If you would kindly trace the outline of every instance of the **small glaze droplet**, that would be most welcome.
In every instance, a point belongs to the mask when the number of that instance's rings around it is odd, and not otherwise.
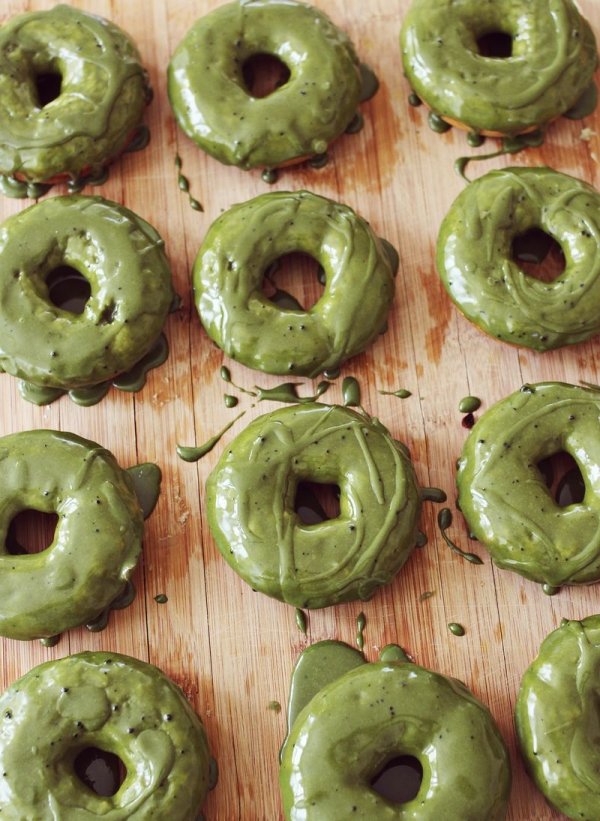
[[[178,456],[184,461],[189,462],[193,462],[197,461],[211,451],[219,441],[224,434],[234,425],[236,421],[244,415],[246,411],[239,414],[218,433],[205,442],[203,445],[195,447],[189,447],[177,445],[176,451]]]
[[[309,166],[315,169],[319,169],[327,165],[329,161],[329,157],[328,153],[324,152],[324,153],[313,155],[308,161]]]
[[[414,107],[418,107],[423,104],[421,100],[415,92],[411,92],[408,97],[408,101],[410,106]]]
[[[465,630],[463,626],[458,623],[452,622],[447,625],[449,630],[452,634],[456,636],[461,637],[465,635]]]
[[[366,624],[366,618],[365,613],[361,611],[357,618],[357,624],[356,643],[359,650],[362,651],[364,648],[364,631]]]
[[[403,399],[410,397],[412,394],[409,390],[405,389],[399,389],[395,391],[379,390],[377,391],[382,395],[389,395],[394,396],[398,398]]]
[[[40,639],[40,644],[45,647],[53,647],[57,645],[62,635],[58,634]]]
[[[361,393],[360,386],[355,377],[350,376],[344,378],[342,384],[342,393],[344,406],[351,407],[359,407],[361,402]]]
[[[452,126],[441,118],[440,116],[433,112],[430,112],[428,116],[428,123],[430,128],[435,132],[440,134],[445,133],[450,130]]]
[[[295,621],[299,631],[306,635],[307,635],[307,622],[306,615],[302,609],[296,607],[295,614]]]
[[[486,138],[482,135],[476,132],[469,132],[467,135],[467,142],[469,146],[474,147],[479,147],[485,143]]]
[[[281,711],[281,706],[280,702],[276,701],[272,701],[267,705],[267,709],[272,711],[276,713],[280,713]]]
[[[450,550],[463,558],[473,564],[482,565],[483,563],[480,557],[473,553],[466,552],[459,547],[449,538],[445,532],[452,525],[452,513],[449,508],[443,508],[438,514],[437,519],[441,534],[443,538]]]
[[[421,488],[420,495],[422,501],[430,501],[438,503],[444,503],[447,499],[447,494],[442,489],[433,487],[425,487]]]
[[[346,128],[344,133],[351,134],[355,134],[361,131],[364,126],[364,119],[360,112],[357,112]]]
[[[481,401],[478,397],[472,396],[466,396],[461,399],[458,406],[459,413],[466,413],[464,414],[472,413],[478,410],[481,406]]]
[[[226,366],[222,366],[220,369],[220,376],[223,381],[227,382],[231,382],[231,375],[230,371]]]
[[[359,98],[359,102],[364,102],[372,98],[379,88],[379,81],[374,71],[366,64],[362,63],[360,67],[361,79],[362,84]]]
[[[238,398],[230,394],[224,394],[224,403],[227,408],[235,408],[238,404]]]
[[[428,543],[428,539],[425,533],[420,531],[417,533],[415,546],[418,548],[422,548]]]
[[[162,475],[159,466],[153,463],[143,463],[126,469],[133,483],[135,492],[142,511],[144,519],[148,518],[154,509],[159,498]]]
[[[548,596],[553,596],[560,592],[560,586],[553,586],[547,583],[543,583],[542,588],[543,592]]]
[[[340,368],[338,367],[339,368],[334,368],[324,371],[323,375],[324,375],[326,379],[331,380],[338,378],[340,374]]]
[[[419,597],[419,602],[422,602],[434,596],[434,591],[424,591]]]
[[[159,604],[164,604],[168,602],[168,597],[166,594],[162,593],[155,596],[154,597],[154,601]]]
[[[271,185],[277,182],[279,175],[277,169],[271,168],[266,168],[262,171],[261,178],[267,184]]]
[[[188,195],[188,201],[191,208],[196,211],[204,211],[203,207],[201,203],[191,195],[189,179],[181,173],[182,162],[180,156],[176,154],[175,163],[178,173],[178,186],[180,190]]]

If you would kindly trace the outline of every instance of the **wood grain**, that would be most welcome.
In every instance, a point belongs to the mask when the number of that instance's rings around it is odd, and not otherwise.
[[[512,713],[518,682],[542,640],[565,617],[580,618],[597,612],[597,588],[569,589],[550,599],[536,585],[493,567],[481,547],[471,545],[459,513],[450,534],[465,549],[478,549],[487,562],[476,568],[449,552],[437,532],[434,506],[426,505],[421,519],[429,544],[415,554],[395,582],[370,601],[310,613],[307,637],[296,629],[293,609],[252,592],[223,562],[209,534],[204,513],[204,481],[219,455],[219,447],[195,466],[178,460],[175,445],[204,442],[239,411],[225,409],[219,367],[226,360],[203,333],[190,296],[190,269],[206,228],[225,208],[267,190],[259,175],[224,167],[202,153],[176,128],[166,95],[165,71],[171,53],[197,16],[218,5],[217,0],[128,0],[79,0],[73,5],[112,18],[136,39],[148,68],[156,95],[146,117],[153,133],[150,147],[117,163],[101,193],[130,207],[156,226],[164,237],[182,307],[167,323],[172,355],[136,396],[112,391],[101,404],[85,410],[64,399],[40,409],[21,400],[14,379],[1,375],[0,433],[43,427],[69,430],[96,440],[111,449],[123,465],[150,460],[160,463],[164,478],[161,500],[146,527],[143,561],[135,574],[139,595],[130,609],[114,614],[107,630],[99,634],[74,629],[51,650],[34,643],[1,642],[1,683],[5,686],[38,662],[85,649],[107,648],[156,663],[178,683],[204,718],[221,777],[205,808],[207,819],[280,819],[277,752],[285,730],[285,714],[267,708],[274,699],[285,707],[290,672],[297,654],[309,643],[329,637],[354,642],[358,612],[366,613],[366,653],[371,660],[387,642],[400,642],[419,663],[462,679],[491,708],[511,749],[514,777],[509,819],[559,819],[529,782],[516,752]],[[466,435],[457,406],[461,397],[471,393],[484,398],[484,409],[528,380],[598,381],[598,341],[542,355],[499,344],[472,327],[450,304],[435,272],[433,252],[439,223],[464,184],[452,169],[454,158],[469,151],[463,133],[433,134],[427,126],[425,110],[408,107],[397,37],[408,0],[316,0],[352,37],[361,56],[381,78],[380,93],[363,107],[366,123],[361,133],[339,139],[322,171],[300,167],[284,172],[274,190],[306,188],[352,205],[400,250],[402,264],[388,333],[342,370],[359,378],[366,407],[411,447],[420,482],[445,488],[454,507],[454,465]],[[548,164],[599,185],[599,135],[581,140],[582,126],[600,131],[600,114],[579,123],[561,121],[552,126],[542,149],[482,163],[471,172],[478,175],[494,166]],[[204,213],[194,212],[178,188],[174,160],[178,152],[193,195],[204,204]],[[18,12],[51,7],[45,0],[3,0],[0,21]],[[244,415],[226,437],[226,442],[253,417],[276,406],[241,398]],[[277,384],[277,380],[231,365],[234,381],[244,386]],[[594,0],[581,0],[580,6],[600,35],[600,5]],[[1,200],[2,219],[31,203]],[[413,392],[403,401],[377,392],[403,387]],[[465,637],[454,637],[445,627],[450,620],[464,624]],[[340,379],[327,398],[340,401]],[[169,596],[166,605],[153,600],[160,592]],[[434,591],[432,598],[418,600],[423,591]]]

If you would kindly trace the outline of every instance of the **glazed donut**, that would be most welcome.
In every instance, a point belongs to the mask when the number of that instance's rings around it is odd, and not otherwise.
[[[13,18],[0,28],[0,174],[4,177],[0,190],[11,196],[39,196],[40,190],[27,190],[27,183],[49,183],[66,179],[76,182],[86,177],[99,179],[109,161],[125,150],[140,131],[143,112],[151,94],[146,74],[136,47],[125,33],[109,21],[65,5],[59,5],[48,11],[31,12]],[[45,79],[54,84],[54,98],[45,104],[44,93],[37,88]]]
[[[209,788],[210,753],[203,725],[189,705],[180,689],[156,667],[128,656],[105,652],[83,652],[76,655],[44,663],[34,668],[8,688],[0,698],[0,767],[2,774],[0,814],[8,819],[81,819],[104,818],[114,821],[155,818],[186,821],[196,816]],[[79,779],[76,768],[78,755],[91,748],[115,755],[125,764],[126,774],[122,784],[113,796],[101,796]]]
[[[3,263],[0,270],[0,368],[36,387],[65,391],[95,386],[129,370],[145,356],[156,343],[174,298],[170,270],[163,249],[164,243],[154,228],[128,209],[100,198],[71,195],[42,201],[7,219],[0,227],[0,253]],[[66,268],[87,280],[91,294],[80,314],[52,304],[51,284],[54,274]]]
[[[442,223],[437,244],[437,268],[449,295],[466,317],[492,336],[504,341],[542,351],[580,342],[600,332],[600,194],[586,183],[548,168],[509,168],[490,172],[468,185],[458,197]],[[513,256],[513,241],[536,227],[557,240],[567,261],[564,270],[553,282],[545,282],[527,275]]]
[[[420,499],[413,468],[405,447],[394,440],[380,422],[344,407],[311,403],[283,408],[257,418],[227,447],[207,481],[206,510],[210,529],[224,558],[252,588],[297,607],[319,608],[350,600],[370,598],[378,587],[388,583],[404,564],[415,546]],[[303,524],[294,508],[298,484],[304,481],[340,486],[340,516],[312,525]]]
[[[600,685],[600,616],[596,615],[577,621],[566,620],[543,641],[538,656],[525,673],[522,680],[516,706],[516,725],[521,752],[530,775],[547,800],[568,818],[591,821],[600,817],[600,780],[598,767],[597,708]]]
[[[381,661],[357,666],[337,678],[330,672],[331,680],[309,701],[296,718],[283,748],[280,772],[280,785],[286,819],[342,821],[353,818],[376,819],[418,819],[425,821],[501,821],[505,816],[510,786],[510,764],[506,747],[490,713],[460,682],[407,662]],[[418,792],[412,800],[394,804],[376,792],[370,785],[388,763],[400,756],[415,757],[422,766],[423,777]],[[327,669],[333,670],[331,648],[327,647]],[[320,648],[315,644],[305,652]]]
[[[70,628],[93,621],[121,594],[139,559],[143,526],[142,512],[130,476],[117,463],[112,455],[95,443],[71,434],[48,430],[37,430],[0,437],[0,542],[3,546],[0,556],[0,635],[16,639],[30,639],[54,636]],[[12,555],[7,548],[7,536],[10,523],[19,512],[30,509],[59,516],[53,542],[40,553]]]
[[[223,163],[247,169],[263,166],[271,168],[325,153],[329,144],[345,130],[355,116],[362,91],[361,67],[351,42],[324,13],[309,5],[295,0],[235,0],[198,19],[173,54],[168,68],[168,91],[171,104],[180,127],[198,146]],[[275,56],[290,70],[289,80],[271,94],[262,98],[252,96],[244,82],[243,67],[248,59],[259,54]]]
[[[193,268],[194,298],[203,325],[208,334],[227,355],[249,367],[270,373],[314,376],[325,370],[336,368],[347,359],[363,351],[384,329],[394,290],[395,263],[391,261],[387,244],[375,236],[368,224],[348,207],[306,191],[267,193],[229,209],[212,224],[203,242]],[[273,304],[260,289],[268,267],[280,257],[294,251],[306,252],[319,262],[326,273],[323,295],[308,311],[285,309]]]
[[[482,134],[515,135],[543,125],[574,107],[593,83],[593,76],[597,63],[596,41],[589,25],[581,16],[572,0],[529,0],[481,2],[476,0],[414,0],[402,25],[401,46],[404,71],[415,93],[442,119]],[[510,40],[509,55],[503,58],[481,54],[478,40],[495,32]]]
[[[458,503],[472,534],[484,544],[499,567],[512,570],[532,580],[555,587],[567,584],[592,583],[600,578],[600,391],[556,382],[548,382],[526,386],[496,404],[482,415],[470,432],[458,463],[457,483],[459,492]],[[561,452],[567,452],[577,463],[585,484],[585,494],[581,503],[561,507],[554,500],[537,465],[543,460]]]

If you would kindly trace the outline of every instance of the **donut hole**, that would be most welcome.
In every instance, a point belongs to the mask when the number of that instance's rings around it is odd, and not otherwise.
[[[566,266],[565,256],[560,245],[555,239],[540,228],[535,227],[522,234],[516,236],[512,243],[512,257],[525,274],[543,282],[552,282],[562,275]]]
[[[116,794],[125,780],[127,773],[126,767],[121,759],[113,753],[96,747],[87,747],[80,751],[75,758],[73,764],[75,774],[83,784],[100,797],[110,797]]]
[[[483,57],[495,59],[502,59],[511,58],[513,51],[513,38],[511,34],[507,32],[499,30],[495,30],[484,33],[476,38],[478,53]]]
[[[275,55],[264,53],[258,53],[251,56],[242,64],[242,75],[246,89],[253,98],[265,98],[287,83],[292,74],[286,64]]]
[[[38,107],[43,108],[60,96],[62,87],[62,76],[58,71],[52,70],[47,70],[34,74],[34,83]]]
[[[9,524],[5,542],[5,550],[12,555],[36,554],[44,551],[53,543],[58,522],[58,516],[54,513],[48,513],[33,509],[26,509],[15,515]]]
[[[418,758],[410,755],[399,755],[389,760],[370,781],[370,786],[373,791],[393,804],[403,804],[415,799],[420,790],[423,779],[423,768]]]
[[[559,507],[565,507],[583,502],[585,494],[585,481],[576,460],[568,453],[563,450],[539,461],[537,466],[552,497]]]
[[[300,481],[297,486],[294,504],[294,509],[303,525],[312,525],[338,518],[340,514],[340,489],[338,485],[330,483],[320,483],[312,481]]]
[[[323,268],[315,258],[308,254],[301,252],[291,252],[280,257],[270,264],[263,276],[262,291],[266,298],[281,309],[307,311],[322,297],[325,281],[325,276]]]
[[[64,311],[77,315],[82,314],[91,295],[91,286],[86,277],[74,268],[68,265],[59,265],[46,276],[45,280],[48,291],[48,298],[53,305]]]

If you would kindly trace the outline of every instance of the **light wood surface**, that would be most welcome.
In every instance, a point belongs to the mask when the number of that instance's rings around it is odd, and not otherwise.
[[[164,238],[183,306],[167,323],[172,356],[135,396],[113,390],[97,407],[80,408],[66,398],[41,409],[21,400],[14,378],[1,375],[0,433],[44,427],[76,432],[108,446],[124,466],[151,459],[161,466],[164,478],[161,500],[146,526],[143,560],[134,577],[139,593],[132,607],[114,614],[104,633],[73,630],[54,648],[6,640],[1,643],[1,681],[5,686],[38,662],[87,649],[112,649],[156,663],[180,685],[204,719],[220,771],[219,783],[204,808],[208,820],[279,819],[278,751],[284,732],[289,677],[296,655],[311,642],[331,637],[354,643],[358,613],[366,613],[365,652],[371,660],[388,641],[403,645],[417,662],[464,680],[492,711],[511,750],[514,778],[509,817],[514,821],[558,818],[527,779],[516,751],[512,714],[519,680],[543,638],[563,617],[578,618],[597,612],[598,587],[564,590],[554,598],[544,596],[539,586],[493,567],[481,546],[471,544],[459,513],[449,534],[464,548],[477,551],[486,559],[482,568],[466,563],[447,549],[437,532],[435,505],[425,504],[421,524],[429,540],[389,587],[370,600],[310,613],[307,637],[296,628],[293,609],[251,591],[223,562],[209,534],[204,509],[204,481],[219,455],[220,446],[195,466],[177,458],[176,444],[203,443],[243,408],[247,413],[223,439],[224,444],[256,415],[279,406],[265,402],[253,406],[242,394],[239,409],[225,409],[219,367],[229,363],[203,332],[190,297],[190,267],[209,224],[228,206],[268,190],[260,175],[227,168],[203,154],[177,129],[167,100],[165,72],[170,55],[196,17],[219,4],[214,0],[113,0],[78,0],[74,5],[113,19],[135,37],[150,73],[156,96],[146,115],[153,138],[147,150],[122,158],[102,189],[86,189],[127,205],[156,226]],[[598,382],[598,341],[542,355],[496,343],[471,326],[449,302],[434,268],[434,249],[439,222],[464,184],[453,170],[453,159],[468,152],[464,134],[454,130],[441,137],[428,129],[425,108],[409,108],[397,37],[408,0],[316,0],[352,36],[361,58],[374,68],[382,81],[378,95],[364,106],[365,128],[356,136],[343,136],[331,151],[331,162],[320,171],[300,167],[284,172],[274,190],[306,188],[352,205],[400,250],[402,262],[388,331],[368,352],[345,365],[341,373],[359,378],[365,407],[409,445],[421,484],[444,487],[454,510],[454,465],[466,435],[457,404],[464,395],[478,394],[486,408],[524,383],[548,379]],[[600,114],[581,123],[561,121],[552,126],[542,148],[472,166],[474,177],[495,166],[548,164],[599,186],[600,135],[581,140],[582,126],[600,131]],[[179,153],[194,196],[204,204],[204,213],[194,212],[176,184],[175,153]],[[22,11],[51,7],[45,0],[2,0],[0,20]],[[232,364],[233,380],[247,387],[281,382]],[[600,3],[581,0],[581,7],[600,36]],[[0,216],[5,217],[32,203],[0,200]],[[403,401],[377,392],[405,387],[413,394]],[[465,626],[465,637],[454,637],[445,626],[453,620]],[[325,399],[341,402],[341,377]],[[282,703],[281,714],[267,708],[272,700]],[[156,604],[155,595],[166,593],[168,603]],[[420,602],[423,591],[434,591],[433,597]],[[308,395],[315,382],[300,389]]]

